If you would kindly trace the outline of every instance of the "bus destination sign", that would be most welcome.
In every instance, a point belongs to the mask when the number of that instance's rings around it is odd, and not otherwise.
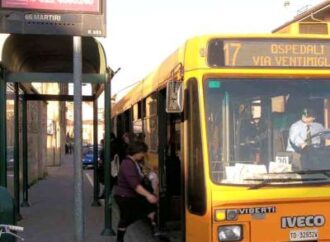
[[[213,67],[259,67],[282,68],[288,67],[307,68],[330,68],[330,41],[315,40],[277,39],[242,39],[238,40],[224,39],[215,39],[210,41],[208,49],[208,64]]]
[[[3,0],[1,8],[25,9],[38,10],[42,9],[43,10],[70,11],[75,12],[91,12],[96,13],[100,11],[99,0]]]

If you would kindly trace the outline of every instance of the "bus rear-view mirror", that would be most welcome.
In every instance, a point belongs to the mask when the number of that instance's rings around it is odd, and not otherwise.
[[[183,110],[183,83],[180,81],[172,81],[172,80],[167,82],[166,97],[166,112],[169,113],[181,113]]]

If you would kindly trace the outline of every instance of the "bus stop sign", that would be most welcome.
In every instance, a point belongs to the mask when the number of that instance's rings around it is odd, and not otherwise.
[[[33,34],[60,35],[81,36],[106,37],[106,0],[0,0],[0,33]]]

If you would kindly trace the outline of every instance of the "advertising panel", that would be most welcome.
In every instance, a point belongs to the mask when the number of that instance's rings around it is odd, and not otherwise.
[[[81,12],[91,12],[96,13],[100,11],[99,0],[2,0],[2,8],[28,9],[35,10],[47,10],[60,11]]]
[[[0,0],[0,33],[34,34],[51,35],[91,36],[96,37],[106,37],[106,0]]]

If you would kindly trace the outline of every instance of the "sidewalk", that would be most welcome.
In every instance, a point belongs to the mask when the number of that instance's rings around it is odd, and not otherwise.
[[[21,212],[23,219],[19,224],[25,227],[24,233],[21,234],[27,242],[74,242],[74,228],[73,205],[73,156],[67,156],[67,160],[59,167],[48,167],[48,175],[44,180],[40,181],[29,190],[29,202],[31,206],[27,208],[21,208]],[[93,189],[92,185],[93,175],[93,170],[84,170],[84,206],[85,212],[85,242],[114,242],[116,237],[105,237],[101,235],[104,225],[104,207],[92,207],[91,204],[93,200]],[[138,222],[129,227],[128,231],[125,237],[125,242],[153,242],[151,234],[142,222]],[[114,228],[118,220],[118,212],[114,206],[113,217]]]

